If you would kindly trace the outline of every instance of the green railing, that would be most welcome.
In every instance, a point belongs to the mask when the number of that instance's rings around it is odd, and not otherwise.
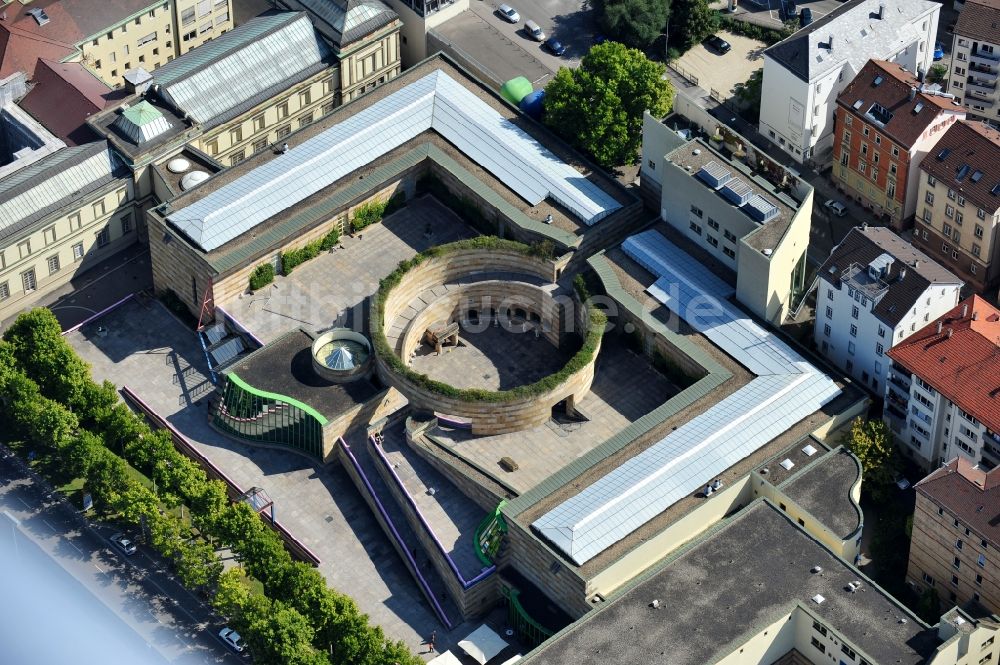
[[[519,600],[520,590],[501,584],[501,592],[506,601],[508,612],[508,624],[513,627],[519,638],[532,648],[537,646],[553,635],[553,632],[540,624],[529,615]]]
[[[475,552],[481,563],[488,566],[494,564],[503,541],[503,537],[509,530],[501,511],[507,500],[502,500],[491,514],[487,515],[477,528],[474,535],[474,546]]]

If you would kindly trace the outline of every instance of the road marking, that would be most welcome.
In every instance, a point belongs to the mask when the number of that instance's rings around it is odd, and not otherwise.
[[[107,573],[106,572],[106,571],[96,564],[93,564],[97,570],[103,574]]]
[[[71,541],[67,539],[66,539],[65,543],[66,542],[78,552],[79,554],[84,555],[84,552]]]

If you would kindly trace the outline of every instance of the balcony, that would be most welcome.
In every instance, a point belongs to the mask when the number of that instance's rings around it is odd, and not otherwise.
[[[996,91],[996,83],[991,83],[980,80],[976,80],[980,77],[978,75],[974,77],[970,75],[967,79],[967,87],[975,94],[980,94],[984,93],[988,94]],[[997,79],[994,76],[994,81]]]
[[[998,78],[998,73],[997,68],[980,65],[970,65],[968,68],[968,73],[978,79],[991,83],[997,82]]]
[[[986,52],[977,48],[970,51],[970,62],[977,64],[982,64],[988,66],[995,66],[996,63],[1000,63],[1000,55],[993,53]]]
[[[869,271],[867,266],[857,263],[853,263],[841,272],[841,281],[850,287],[860,292],[869,299],[876,302],[889,291],[889,284],[880,276],[873,276]]]
[[[901,376],[894,373],[891,373],[889,377],[889,383],[898,388],[908,395],[910,388],[910,382]]]
[[[885,413],[893,418],[897,419],[905,423],[907,419],[906,412],[902,411],[892,404],[888,404],[885,409]]]
[[[993,108],[995,102],[984,96],[978,96],[981,95],[985,95],[985,93],[974,94],[972,91],[966,91],[964,98],[964,102],[969,105],[974,105],[986,108]]]
[[[900,408],[905,412],[908,405],[909,397],[907,393],[901,395],[891,388],[890,388],[887,393],[886,397],[888,402]]]

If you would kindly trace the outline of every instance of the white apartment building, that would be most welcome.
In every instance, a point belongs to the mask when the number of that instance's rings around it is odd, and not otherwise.
[[[953,36],[949,90],[968,110],[968,118],[982,120],[996,127],[1000,127],[1000,95],[997,84],[1000,73],[1000,11],[1000,0],[968,0],[955,25]]]
[[[958,301],[962,281],[886,227],[855,227],[835,249],[819,271],[814,337],[817,348],[833,364],[877,395],[883,394],[889,363],[886,353],[895,345],[953,307]]]
[[[885,395],[884,416],[902,450],[926,468],[936,467],[958,455],[986,470],[1000,465],[1000,311],[979,296],[972,296],[893,348],[889,353],[891,364]]]
[[[931,0],[851,0],[788,38],[765,50],[759,128],[760,133],[799,162],[822,161],[832,149],[836,99],[870,59],[894,61],[912,72],[927,72],[933,61],[933,50],[941,5]]]

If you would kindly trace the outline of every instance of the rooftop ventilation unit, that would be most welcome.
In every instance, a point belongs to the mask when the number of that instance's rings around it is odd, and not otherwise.
[[[790,459],[787,458],[780,462],[780,466],[786,470],[790,470],[796,465]]]
[[[810,444],[808,444],[800,450],[807,456],[810,457],[818,452],[816,448]]]
[[[824,601],[825,603],[825,597],[820,594],[816,594],[810,599],[818,605],[821,605]]]
[[[38,24],[40,26],[47,24],[50,20],[47,14],[44,9],[38,8],[31,8],[26,11],[26,13],[32,16]]]
[[[721,195],[736,206],[742,206],[748,203],[751,198],[754,194],[753,188],[747,183],[741,179],[735,178],[728,181],[721,189]]]
[[[809,571],[813,574],[817,574],[822,572],[822,567],[818,565],[814,565]]]
[[[732,175],[730,171],[716,161],[712,160],[700,168],[696,176],[715,190],[717,190],[728,183],[732,179]]]

